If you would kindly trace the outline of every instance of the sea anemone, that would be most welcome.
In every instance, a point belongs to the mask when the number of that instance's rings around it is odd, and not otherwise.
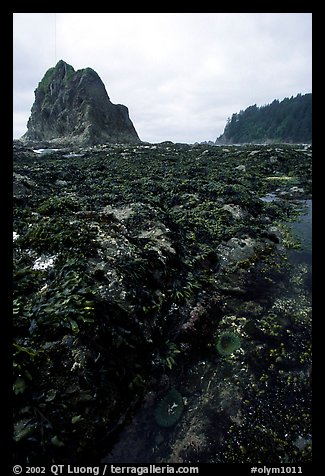
[[[235,334],[232,332],[226,331],[222,333],[221,333],[216,342],[216,347],[219,354],[223,356],[227,356],[231,354],[241,346],[240,338]]]
[[[184,405],[182,396],[177,390],[173,388],[164,396],[155,409],[154,413],[154,417],[157,424],[162,427],[170,427],[174,425],[179,419],[183,411]]]

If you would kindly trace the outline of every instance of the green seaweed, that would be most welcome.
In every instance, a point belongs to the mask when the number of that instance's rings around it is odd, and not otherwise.
[[[45,93],[46,93],[50,83],[53,77],[54,72],[55,68],[54,67],[50,67],[46,72],[42,80],[39,82],[38,87],[38,91]]]

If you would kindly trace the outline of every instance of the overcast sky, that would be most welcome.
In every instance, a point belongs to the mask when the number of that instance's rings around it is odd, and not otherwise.
[[[131,119],[142,141],[159,142],[167,140],[190,143],[216,139],[223,131],[228,117],[254,104],[260,106],[302,93],[312,92],[312,13],[305,13],[13,13],[13,102],[14,106],[13,123],[14,138],[18,138],[27,130],[26,125],[34,99],[34,91],[47,69],[53,66],[61,59],[70,64],[76,69],[91,67],[99,74],[113,103],[127,105]]]

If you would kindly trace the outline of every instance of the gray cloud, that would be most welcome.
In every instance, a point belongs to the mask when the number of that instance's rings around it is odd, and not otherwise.
[[[311,92],[311,13],[252,13],[152,14],[147,13],[61,14],[26,14],[14,14],[14,133],[17,138],[25,132],[27,121],[34,98],[33,92],[46,70],[62,58],[77,69],[89,66],[96,70],[102,79],[112,102],[125,104],[129,108],[130,116],[142,140],[153,142],[168,140],[183,142],[214,140],[222,133],[227,119],[231,114],[254,104],[261,105],[299,93]]]

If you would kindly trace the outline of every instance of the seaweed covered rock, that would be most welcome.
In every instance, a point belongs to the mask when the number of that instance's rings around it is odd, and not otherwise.
[[[52,461],[81,463],[93,456],[96,461],[108,452],[143,400],[151,395],[137,434],[149,434],[148,448],[138,454],[164,459],[169,453],[167,435],[160,453],[149,445],[162,437],[156,433],[175,434],[182,428],[186,444],[192,445],[198,427],[191,418],[202,414],[196,406],[204,405],[204,398],[219,408],[212,414],[214,420],[222,414],[216,437],[217,445],[229,428],[229,418],[240,419],[236,412],[242,398],[235,388],[240,382],[244,390],[251,381],[265,381],[262,365],[287,373],[292,361],[279,343],[283,340],[294,357],[292,365],[298,365],[300,357],[309,367],[308,327],[298,322],[289,344],[284,331],[291,330],[296,310],[280,299],[272,312],[267,312],[265,304],[286,263],[280,223],[295,215],[295,203],[289,200],[262,201],[260,197],[277,192],[280,181],[267,180],[269,176],[290,176],[290,187],[285,180],[280,185],[289,192],[293,182],[309,194],[311,156],[291,148],[258,148],[232,147],[227,151],[215,147],[168,144],[158,146],[110,144],[43,155],[18,147],[15,152],[14,169],[15,186],[13,223],[14,277],[13,295],[14,371],[14,450],[18,462],[38,463]],[[216,358],[216,337],[227,331],[240,335],[243,351],[234,352],[230,359]],[[237,461],[241,454],[233,444],[229,450],[224,445],[218,454],[212,446],[208,457],[201,454],[202,461]],[[167,388],[179,389],[165,396],[158,405],[161,422],[179,421],[169,433],[158,429],[154,418],[153,401]],[[233,370],[234,389],[221,388]],[[181,394],[192,404],[191,410],[180,414],[183,404]],[[294,441],[308,432],[301,423],[298,434],[289,433]],[[225,408],[233,389],[236,409]],[[268,233],[271,224],[280,232],[278,241]],[[245,164],[246,172],[238,175],[237,164]],[[194,368],[205,369],[203,374],[190,374]],[[246,325],[247,319],[255,321],[253,331]],[[200,418],[202,435],[208,421]],[[289,322],[285,330],[280,327],[281,318]],[[295,281],[302,280],[307,273],[295,276]],[[270,163],[270,156],[276,156],[278,161]],[[257,286],[262,282],[263,292]]]

